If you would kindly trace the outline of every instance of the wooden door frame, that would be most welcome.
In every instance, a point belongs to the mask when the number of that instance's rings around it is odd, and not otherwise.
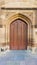
[[[10,24],[15,20],[19,18],[20,19],[24,21],[28,24],[28,46],[29,46],[31,42],[30,43],[32,33],[31,35],[31,26],[32,24],[30,19],[26,16],[20,13],[19,13],[12,15],[8,20],[7,24],[7,28],[9,28],[9,33],[8,31],[9,37],[9,43],[10,41]]]

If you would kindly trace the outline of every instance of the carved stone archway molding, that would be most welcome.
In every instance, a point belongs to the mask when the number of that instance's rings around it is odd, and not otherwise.
[[[25,21],[26,21],[27,24],[30,24],[31,22],[31,21],[27,16],[20,13],[18,13],[13,15],[9,18],[8,18],[7,22],[8,21],[7,23],[8,25],[13,21],[19,18]]]
[[[32,24],[30,19],[26,16],[20,13],[16,13],[18,14],[13,15],[9,18],[8,19],[6,24],[7,28],[7,33],[9,33],[5,35],[7,35],[7,43],[10,42],[10,23],[17,19],[21,19],[27,23],[28,25],[28,46],[32,44],[30,44],[31,42],[30,43],[31,39],[31,35],[32,37],[31,30],[31,26]]]

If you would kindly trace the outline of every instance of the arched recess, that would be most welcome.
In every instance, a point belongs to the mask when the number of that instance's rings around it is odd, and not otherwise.
[[[28,26],[28,34],[27,32],[28,36],[27,35],[28,39],[28,45],[26,46],[28,46],[32,43],[30,42],[31,40],[31,35],[32,37],[31,30],[31,24],[32,24],[30,19],[26,16],[20,13],[16,14],[10,17],[7,21],[8,21],[7,24],[7,30],[8,28],[7,33],[8,31],[7,40],[8,43],[8,39],[10,44],[10,24],[14,22],[14,21],[18,19],[19,20],[20,19],[24,21]]]

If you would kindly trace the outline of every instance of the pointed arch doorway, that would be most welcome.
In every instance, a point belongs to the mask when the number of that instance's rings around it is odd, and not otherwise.
[[[12,23],[11,21],[10,28],[10,49],[13,50],[22,50],[27,49],[28,41],[28,24],[23,20],[19,18],[17,19],[15,19]]]

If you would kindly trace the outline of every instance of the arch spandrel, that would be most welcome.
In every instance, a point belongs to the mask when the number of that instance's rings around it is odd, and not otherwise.
[[[6,24],[8,25],[13,21],[19,18],[20,19],[24,20],[26,23],[30,24],[31,22],[31,20],[26,16],[20,13],[13,15],[9,18],[8,19]]]

